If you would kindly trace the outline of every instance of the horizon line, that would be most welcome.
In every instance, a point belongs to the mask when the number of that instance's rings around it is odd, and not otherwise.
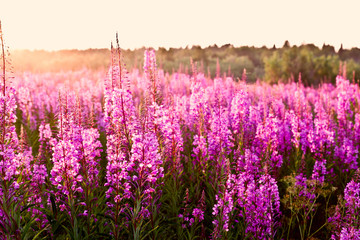
[[[168,51],[171,49],[191,49],[195,47],[199,47],[202,49],[206,49],[214,47],[220,48],[225,47],[229,45],[234,48],[240,48],[244,47],[255,48],[264,48],[271,49],[275,47],[276,49],[280,49],[284,48],[285,41],[289,42],[288,40],[285,40],[281,47],[276,46],[276,44],[269,45],[265,44],[261,46],[257,45],[235,45],[230,43],[219,45],[215,43],[211,45],[206,46],[202,46],[199,44],[189,44],[185,46],[172,47],[156,46],[158,47],[146,46],[131,48],[119,48],[125,51],[133,51],[145,49],[153,49],[157,51],[160,49],[165,49]],[[13,48],[9,47],[10,52],[15,51],[29,51],[33,52],[40,51],[50,52],[69,51],[73,51],[77,50],[77,51],[100,50],[110,50],[111,48],[98,47],[80,48],[63,48],[49,49],[27,48]],[[336,46],[324,42],[321,46],[317,44],[313,43],[303,43],[299,45],[293,44],[290,43],[290,47],[299,47],[309,45],[313,45],[321,50],[325,44],[325,46],[335,47],[334,48],[337,53],[341,48],[344,50],[360,49],[360,47],[356,46],[350,47],[351,48],[345,47],[344,48],[341,42],[340,47],[336,48]]]

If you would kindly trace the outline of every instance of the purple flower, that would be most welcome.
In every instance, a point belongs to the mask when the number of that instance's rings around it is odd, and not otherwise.
[[[159,128],[159,132],[161,133],[161,143],[162,147],[161,152],[162,159],[164,159],[164,165],[170,167],[172,172],[181,170],[180,157],[183,150],[183,138],[181,132],[180,126],[179,119],[177,112],[172,109],[171,110],[172,106],[167,109],[163,107],[157,107],[155,113],[154,119],[155,123]]]
[[[194,217],[195,218],[199,220],[197,221],[201,221],[204,220],[204,211],[200,209],[196,208],[194,208],[192,214]]]
[[[263,171],[263,169],[261,163],[261,159],[254,153],[250,150],[249,149],[245,149],[245,154],[244,156],[240,156],[239,161],[237,161],[238,164],[237,169],[238,167],[237,171],[244,171],[251,175],[258,175],[262,173]]]
[[[265,239],[274,237],[275,233],[275,226],[277,226],[276,220],[280,214],[280,201],[278,189],[276,182],[270,175],[264,175],[259,178],[257,185],[255,182],[251,181],[246,190],[246,198],[244,202],[245,216],[246,220],[245,220],[248,224],[246,230],[246,234],[253,236],[258,239]]]
[[[323,160],[317,160],[314,165],[313,172],[311,178],[315,180],[320,184],[322,185],[324,182],[325,177],[327,173],[326,168],[326,159],[321,159]]]
[[[255,143],[257,155],[264,159],[263,167],[267,169],[271,173],[275,173],[281,166],[283,161],[282,157],[279,152],[280,148],[280,142],[283,137],[279,135],[280,129],[280,123],[278,118],[272,114],[270,114],[265,120],[264,124],[259,123],[256,132]]]
[[[311,200],[312,202],[315,198],[316,197],[312,188],[309,189],[307,184],[307,180],[306,176],[305,176],[301,173],[295,177],[296,180],[295,185],[298,190],[297,190],[299,194],[299,197],[306,197],[304,198]]]
[[[329,222],[333,225],[333,232],[332,239],[359,239],[360,230],[360,221],[359,217],[360,205],[360,186],[359,177],[356,175],[360,172],[358,170],[353,180],[348,183],[344,191],[344,200],[340,200],[336,208],[335,214],[329,218]]]
[[[126,198],[129,198],[130,188],[131,188],[130,183],[125,180],[128,179],[128,173],[127,169],[128,167],[133,135],[138,125],[134,104],[130,90],[116,88],[112,90],[108,89],[105,93],[105,108],[104,106],[107,137],[107,159],[108,161],[106,178],[107,180],[105,186],[109,187],[106,194],[107,198],[116,198],[118,203],[122,197],[123,192]]]
[[[60,193],[66,196],[80,190],[79,189],[80,185],[83,179],[79,172],[80,168],[80,164],[79,161],[76,157],[78,153],[74,145],[71,140],[59,140],[53,148],[53,158],[52,156],[53,167],[51,171],[51,175],[50,180],[53,185],[57,187],[58,191],[56,195],[59,197],[57,201],[60,201]]]
[[[144,68],[143,66],[145,77],[146,77],[147,89],[150,99],[151,102],[156,103],[158,98],[159,90],[158,74],[157,70],[156,61],[155,51],[153,50],[145,50],[144,57]]]
[[[343,227],[340,234],[340,240],[360,240],[360,229],[352,226],[348,228],[344,227]]]
[[[215,216],[219,215],[219,218],[214,220],[213,223],[215,225],[214,230],[213,236],[211,237],[216,238],[220,236],[220,232],[222,229],[227,232],[228,230],[229,232],[229,220],[231,216],[230,215],[233,210],[234,206],[234,194],[235,196],[234,187],[234,182],[233,175],[229,175],[229,177],[226,183],[226,189],[224,193],[220,195],[215,195],[216,201],[216,203],[213,208],[213,213],[211,213]]]
[[[243,134],[246,128],[249,112],[250,103],[250,99],[248,94],[245,90],[240,90],[235,96],[232,100],[231,105],[231,114],[230,112],[232,130],[233,130],[235,135],[239,134]]]
[[[357,158],[358,160],[358,148],[355,147],[352,140],[348,139],[349,138],[344,138],[341,146],[335,146],[334,155],[334,156],[340,160],[339,164],[341,169],[345,169],[342,171],[356,170],[358,167]]]
[[[76,149],[77,154],[77,158],[81,167],[80,172],[83,178],[83,180],[88,186],[92,187],[96,187],[98,183],[99,166],[99,162],[101,150],[102,146],[99,140],[98,140],[100,136],[98,130],[93,128],[88,129],[84,129],[84,128],[80,126],[74,127],[73,143]]]
[[[158,152],[158,146],[157,139],[154,133],[149,132],[147,133],[141,133],[133,136],[132,142],[133,142],[130,160],[128,166],[128,174],[134,178],[136,175],[135,182],[140,191],[145,194],[144,199],[152,199],[152,194],[155,190],[159,183],[158,181],[163,177],[163,172],[162,161],[159,153]],[[133,196],[136,193],[132,193]]]
[[[360,227],[360,222],[359,218],[358,220],[352,218],[357,216],[360,210],[360,182],[355,182],[357,181],[351,180],[347,185],[344,191],[344,200],[346,201],[345,205],[346,209],[347,209],[346,214],[351,216],[350,218],[350,222],[356,221],[358,221],[354,223],[359,227]]]
[[[280,201],[278,189],[276,182],[270,175],[266,174],[257,177],[246,172],[241,172],[237,175],[230,174],[226,183],[226,187],[225,192],[218,195],[216,195],[216,203],[213,208],[213,215],[217,218],[212,222],[215,226],[212,238],[219,238],[221,235],[221,230],[227,231],[231,228],[229,220],[232,215],[235,208],[241,209],[239,217],[242,217],[244,222],[246,223],[245,236],[251,237],[258,239],[266,239],[274,237],[276,228],[279,224],[277,219],[280,215]]]

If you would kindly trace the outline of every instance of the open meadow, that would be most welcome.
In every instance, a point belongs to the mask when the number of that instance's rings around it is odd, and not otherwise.
[[[17,72],[11,69],[10,57],[6,52],[1,34],[0,132],[0,239],[345,239],[360,239],[360,173],[359,166],[360,130],[360,90],[357,82],[347,79],[345,66],[332,83],[321,83],[315,87],[304,85],[300,75],[285,83],[270,84],[259,80],[249,85],[245,70],[241,78],[235,78],[218,68],[215,77],[203,72],[196,62],[191,62],[191,69],[186,73],[183,69],[169,73],[158,67],[154,50],[145,49],[143,66],[126,69],[119,46],[112,48],[109,68],[105,70],[83,70],[46,73]]]

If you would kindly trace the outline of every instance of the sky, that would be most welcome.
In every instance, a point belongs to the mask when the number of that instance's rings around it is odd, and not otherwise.
[[[324,44],[334,45],[337,50],[342,43],[344,48],[360,47],[360,19],[359,15],[360,1],[356,0],[344,0],[340,1],[324,0],[194,0],[79,0],[0,0],[0,18],[6,43],[11,49],[49,50],[70,49],[108,48],[118,32],[120,45],[124,49],[131,49],[144,47],[157,47],[174,48],[198,45],[205,47],[215,44],[219,46],[229,43],[237,47],[246,45],[253,46],[281,47],[287,39],[291,45],[298,45],[312,43],[320,47]]]

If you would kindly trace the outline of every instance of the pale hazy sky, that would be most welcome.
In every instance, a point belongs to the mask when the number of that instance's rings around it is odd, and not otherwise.
[[[0,19],[2,23],[6,42],[10,49],[42,49],[49,50],[68,49],[109,48],[110,44],[115,38],[115,32],[119,33],[120,44],[122,48],[159,47],[183,47],[197,45],[204,47],[215,44],[219,46],[229,43],[235,46],[247,45],[260,47],[264,45],[281,47],[286,39],[293,45],[299,45],[303,43],[313,43],[321,47],[323,43],[334,45],[337,50],[342,42],[345,48],[360,47],[360,0],[343,0],[339,1],[323,0],[225,0],[218,1],[205,0],[107,0],[0,0]]]

